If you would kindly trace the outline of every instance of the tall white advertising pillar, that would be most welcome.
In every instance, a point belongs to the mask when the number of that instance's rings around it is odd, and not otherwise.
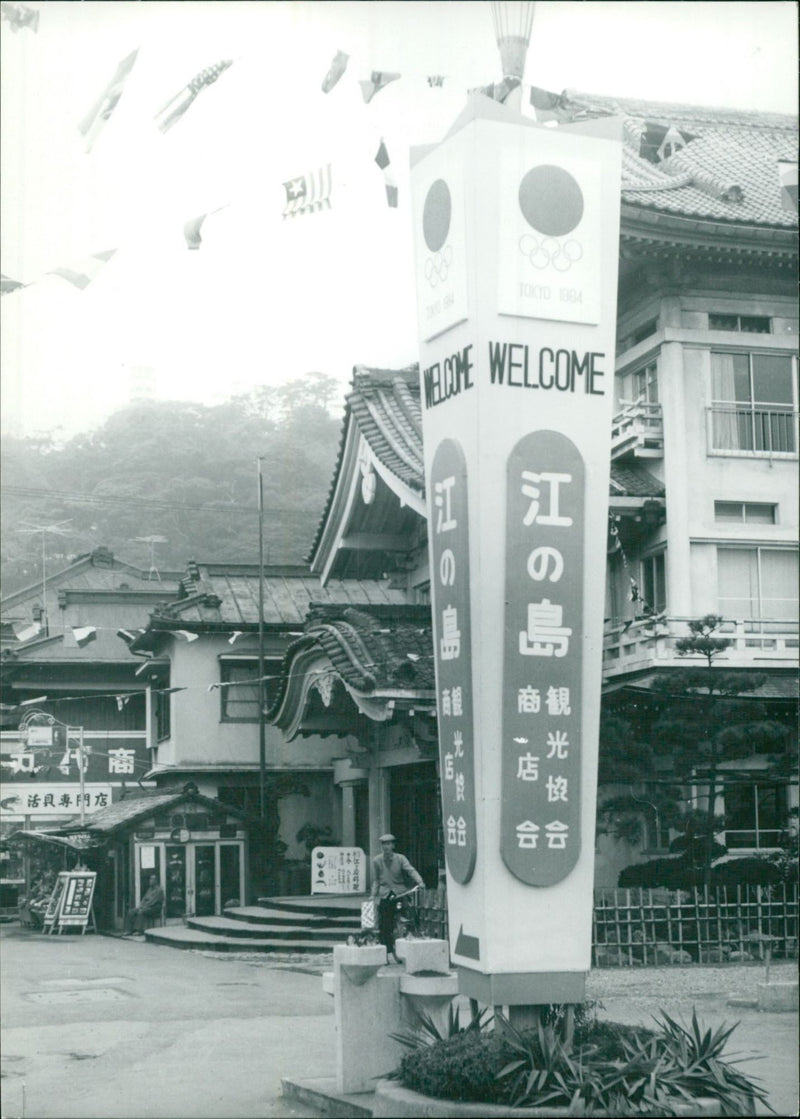
[[[552,129],[533,123],[478,94],[441,144],[412,152],[413,215],[442,797],[451,952],[463,993],[491,1005],[520,1005],[581,1001],[590,961],[596,785],[615,332],[620,198],[621,124],[610,117]]]

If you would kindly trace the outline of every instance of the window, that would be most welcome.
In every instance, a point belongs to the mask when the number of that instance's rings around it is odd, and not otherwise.
[[[726,784],[724,795],[725,805],[726,845],[729,849],[746,848],[766,848],[778,846],[787,820],[787,809],[786,790],[785,786],[766,784]]]
[[[170,737],[171,733],[171,695],[167,692],[161,692],[155,691],[153,694],[157,741],[162,741]]]
[[[627,374],[620,379],[620,402],[627,404],[658,404],[658,396],[657,364],[653,361],[643,368],[632,373]]]
[[[641,585],[644,602],[654,613],[662,613],[666,608],[665,552],[661,552],[641,560]]]
[[[796,447],[794,406],[793,363],[790,355],[770,354],[711,353],[712,403],[711,445],[713,449],[767,453],[795,453]]]
[[[745,333],[771,333],[771,321],[769,317],[763,316],[753,316],[733,314],[709,313],[709,330],[735,331]]]
[[[721,523],[776,524],[776,506],[772,504],[737,502],[714,501],[714,513],[715,521]]]
[[[221,680],[221,720],[228,721],[257,722],[259,717],[258,704],[259,695],[258,680],[258,659],[248,659],[230,660],[220,660]],[[269,707],[276,697],[279,689],[282,660],[277,658],[264,658],[264,685],[266,706]]]
[[[719,547],[717,551],[718,585],[718,607],[720,615],[733,620],[767,620],[796,623],[798,616],[798,552],[788,549]]]

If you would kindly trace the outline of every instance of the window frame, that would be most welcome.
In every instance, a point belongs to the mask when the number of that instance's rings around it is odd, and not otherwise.
[[[768,458],[798,458],[798,437],[797,428],[798,406],[797,358],[794,352],[753,348],[744,349],[715,346],[709,349],[710,368],[707,416],[707,450],[709,455]],[[787,402],[756,399],[754,383],[754,360],[759,358],[780,358],[786,360],[791,401]],[[736,387],[732,389],[733,399],[717,397],[714,389],[715,373],[714,361],[716,357],[746,358],[747,362],[748,396],[747,401],[735,399]],[[774,447],[775,442],[786,443],[785,447]]]
[[[763,611],[764,596],[762,567],[763,563],[763,553],[788,554],[798,557],[798,548],[779,548],[773,545],[722,543],[716,545],[717,561],[717,601],[718,613],[727,620],[757,623],[759,627],[775,626],[780,623],[792,625],[796,628],[798,623],[793,619],[788,617],[775,619],[764,616]],[[734,552],[755,553],[756,561],[757,589],[756,589],[758,613],[742,618],[735,617],[723,606],[723,598],[720,594],[719,557],[722,552],[730,553]],[[725,597],[730,600],[733,595]]]
[[[780,840],[785,830],[789,816],[787,786],[765,778],[744,784],[726,784],[723,788],[724,813],[726,817],[724,839],[725,846],[731,851],[764,850],[774,850],[780,847]],[[733,788],[742,789],[750,794],[753,827],[741,828],[729,828],[727,817],[730,813],[729,794]],[[775,794],[775,827],[760,827],[761,794]],[[755,843],[735,841],[731,836],[754,836]],[[762,842],[762,836],[771,835],[774,839],[769,842]],[[783,793],[783,804],[778,803],[781,792]]]
[[[717,524],[745,524],[778,525],[778,504],[773,502],[736,501],[728,499],[714,499],[714,519]],[[748,519],[747,514],[748,508],[752,509],[757,507],[772,510],[772,520],[768,521],[762,520]],[[741,515],[739,518],[721,519],[718,514],[718,507],[723,505],[732,506],[740,506]]]
[[[663,613],[667,610],[667,589],[666,548],[662,548],[640,558],[639,565],[640,586],[643,601],[647,604],[655,615]],[[663,600],[659,601],[656,595],[648,595],[648,586],[652,586],[655,590],[659,591],[659,576],[658,569],[659,562],[661,567],[660,577]],[[650,598],[656,598],[656,601],[651,601]],[[647,574],[649,568],[652,575]]]
[[[257,724],[260,718],[259,711],[258,684],[258,656],[221,655],[219,659],[220,689],[220,723],[244,723]],[[264,676],[272,678],[265,680],[264,694],[265,706],[268,709],[276,696],[278,690],[282,657],[264,656]],[[254,688],[255,694],[252,699],[239,698],[234,701],[243,704],[248,703],[253,711],[253,715],[230,715],[228,707],[236,686],[244,688]],[[231,669],[246,667],[253,670],[253,680],[232,681],[229,677]]]
[[[735,312],[709,312],[708,330],[753,334],[773,334],[772,317],[767,315],[752,315]],[[721,318],[735,319],[735,325],[727,326],[720,325],[711,321],[714,316]],[[752,323],[764,322],[768,325],[766,330],[757,330],[749,329],[742,324]]]

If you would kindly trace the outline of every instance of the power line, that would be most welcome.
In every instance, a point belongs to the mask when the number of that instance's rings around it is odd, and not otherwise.
[[[128,497],[104,497],[73,492],[18,486],[0,486],[0,493],[11,496],[59,499],[65,501],[85,504],[133,506],[156,510],[174,511],[178,510],[244,514],[250,516],[258,515],[258,506],[246,506],[223,502],[213,503],[180,503]],[[272,507],[263,509],[265,514],[282,515],[306,516],[315,511],[294,507]]]

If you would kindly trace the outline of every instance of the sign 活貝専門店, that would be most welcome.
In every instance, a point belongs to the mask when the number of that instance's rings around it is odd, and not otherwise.
[[[112,803],[112,786],[108,784],[85,784],[82,792],[79,783],[45,784],[36,781],[4,784],[0,785],[0,811],[2,819],[18,819],[26,816],[45,817],[65,816],[79,813],[82,805],[86,814],[106,807]]]
[[[549,130],[477,95],[442,144],[412,154],[412,200],[420,347],[420,371],[439,724],[440,772],[451,950],[465,992],[492,1004],[580,1001],[589,964],[606,529],[614,367],[622,125],[609,118]]]

